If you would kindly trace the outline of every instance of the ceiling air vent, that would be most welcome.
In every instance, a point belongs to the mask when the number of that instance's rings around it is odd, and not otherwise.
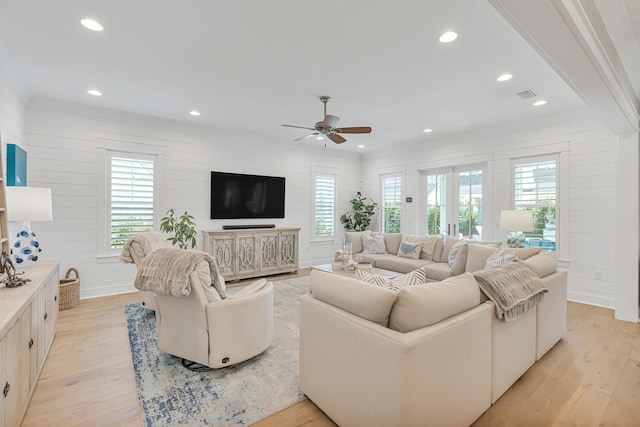
[[[532,90],[527,90],[517,93],[517,95],[526,100],[537,97],[539,95]]]

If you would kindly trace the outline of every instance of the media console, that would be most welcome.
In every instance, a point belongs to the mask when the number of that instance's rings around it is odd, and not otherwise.
[[[299,239],[299,228],[281,227],[210,230],[202,230],[204,241],[203,250],[212,255],[216,259],[219,270],[225,280],[236,280],[297,271],[299,267],[298,253]]]

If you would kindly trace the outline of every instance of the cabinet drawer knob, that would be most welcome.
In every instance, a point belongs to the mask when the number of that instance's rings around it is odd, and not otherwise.
[[[10,389],[10,385],[7,381],[3,391],[3,396],[6,398],[8,396]]]
[[[32,337],[29,341],[28,347],[29,347],[30,350],[33,347],[34,343],[34,341]]]
[[[56,294],[54,297],[54,301],[57,301],[58,300],[58,296]]]
[[[48,313],[45,313],[44,316],[44,320],[47,320],[48,316]]]

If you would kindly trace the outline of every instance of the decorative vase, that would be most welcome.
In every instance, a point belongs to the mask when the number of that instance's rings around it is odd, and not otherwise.
[[[38,260],[39,254],[42,251],[36,238],[36,234],[31,231],[30,222],[24,220],[21,230],[17,233],[15,242],[13,244],[10,251],[12,261],[17,266],[24,266],[22,267],[33,265]]]

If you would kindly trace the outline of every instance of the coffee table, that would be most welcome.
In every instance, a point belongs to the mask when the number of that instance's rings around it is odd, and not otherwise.
[[[342,269],[334,270],[331,264],[323,264],[312,266],[311,268],[322,271],[331,273],[336,274],[347,277],[355,278],[355,271],[350,271]],[[401,275],[403,274],[393,271],[375,267],[369,272],[390,279]]]

